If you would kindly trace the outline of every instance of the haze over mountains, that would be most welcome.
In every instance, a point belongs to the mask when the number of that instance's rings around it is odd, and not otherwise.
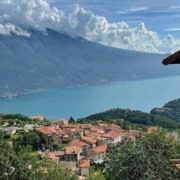
[[[48,29],[46,34],[36,31],[32,31],[30,37],[19,36],[15,35],[8,36],[0,35],[0,96],[3,97],[16,95],[24,92],[46,88],[63,87],[78,85],[82,85],[99,84],[120,81],[154,78],[180,74],[179,68],[175,66],[165,67],[161,64],[161,61],[166,55],[143,53],[107,47],[79,38],[72,38],[66,35],[61,34],[55,31]]]

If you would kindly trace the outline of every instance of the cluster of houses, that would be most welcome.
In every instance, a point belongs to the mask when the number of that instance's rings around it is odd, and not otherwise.
[[[88,124],[71,123],[67,120],[60,120],[56,121],[52,121],[49,126],[44,126],[35,124],[27,124],[22,128],[27,132],[35,129],[41,136],[44,140],[44,144],[41,144],[44,155],[45,153],[49,159],[59,162],[65,167],[69,168],[79,175],[83,177],[89,176],[90,166],[93,164],[102,164],[105,160],[110,146],[122,141],[122,140],[127,139],[131,140],[135,143],[136,139],[145,135],[142,131],[132,130],[124,130],[119,126],[115,124],[101,123],[92,124],[88,123]],[[9,126],[3,127],[3,131],[10,135],[14,135],[18,131],[23,129],[15,126]],[[54,142],[59,145],[63,145],[65,147],[61,150],[56,151],[53,147]],[[33,116],[29,117],[36,122],[39,121],[43,121],[43,116]],[[176,133],[168,133],[168,136],[175,140],[179,139],[178,134]],[[179,160],[172,160],[172,162],[179,170],[180,164]],[[156,131],[157,127],[152,127],[148,129],[147,133],[151,133]]]
[[[46,139],[46,144],[43,146],[47,149],[49,149],[48,156],[51,160],[60,161],[64,166],[69,167],[73,170],[78,173],[82,176],[89,176],[89,169],[91,164],[102,164],[105,160],[109,145],[114,144],[120,142],[124,139],[130,139],[134,142],[137,137],[143,136],[141,131],[130,130],[128,131],[123,130],[120,126],[113,124],[100,123],[96,125],[88,124],[69,124],[67,120],[61,120],[56,122],[52,122],[50,126],[43,126],[35,129]],[[62,151],[53,151],[51,143],[55,141],[60,144],[62,143],[67,145]]]

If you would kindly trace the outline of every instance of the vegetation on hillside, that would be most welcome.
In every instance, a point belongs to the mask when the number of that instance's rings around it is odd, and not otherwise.
[[[19,142],[15,143],[11,143],[11,139],[4,139],[3,133],[1,131],[0,136],[0,179],[4,180],[8,179],[15,180],[39,180],[39,179],[43,180],[47,180],[51,179],[56,180],[76,180],[76,176],[69,170],[65,169],[61,165],[44,158],[43,159],[39,158],[37,151],[32,151],[32,146],[33,148],[35,138],[34,137],[34,132],[26,136],[32,140],[24,139],[20,144]],[[25,146],[23,143],[25,143],[26,142]]]
[[[173,100],[167,103],[161,108],[160,107],[160,111],[158,111],[158,108],[154,108],[151,112],[153,114],[155,114],[165,116],[175,120],[176,121],[180,122],[180,99],[176,99],[174,100]]]
[[[34,121],[32,120],[28,117],[24,115],[20,114],[2,114],[1,112],[0,117],[0,126],[2,126],[6,124],[8,124],[8,126],[12,126],[15,125],[20,126],[24,126],[26,124],[42,124],[47,125],[49,123],[46,119],[42,121]]]
[[[172,139],[167,138],[166,133],[162,131],[159,131],[148,135],[145,138],[137,140],[135,143],[131,141],[125,141],[115,146],[110,148],[106,165],[107,179],[112,180],[157,180],[155,179],[162,180],[180,180],[180,171],[173,166],[170,161],[171,158],[180,158],[180,144],[176,142],[172,141]]]
[[[114,122],[121,125],[126,125],[128,123],[139,125],[148,126],[158,126],[169,129],[176,129],[180,128],[180,123],[177,122],[167,117],[146,113],[139,111],[126,109],[122,109],[116,108],[118,109],[112,109],[104,112],[91,115],[85,118],[79,120],[79,122],[95,122],[99,120],[109,122]]]

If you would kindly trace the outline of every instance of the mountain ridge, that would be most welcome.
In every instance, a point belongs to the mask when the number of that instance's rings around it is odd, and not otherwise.
[[[0,97],[5,97],[18,95],[18,94],[35,90],[60,87],[108,83],[122,81],[145,79],[176,75],[180,75],[178,67],[172,66],[167,68],[161,65],[161,60],[167,55],[140,52],[125,50],[104,46],[96,43],[90,42],[80,37],[74,38],[64,34],[59,33],[48,28],[46,35],[41,32],[31,30],[31,36],[29,37],[18,36],[13,34],[10,36],[6,36],[0,35],[0,85],[1,83],[0,92]]]

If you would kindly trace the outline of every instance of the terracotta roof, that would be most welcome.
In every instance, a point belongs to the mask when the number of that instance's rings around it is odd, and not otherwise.
[[[37,132],[38,131],[42,134],[47,135],[51,135],[56,133],[56,132],[55,128],[51,127],[39,127],[41,128],[37,128]]]
[[[88,129],[93,126],[90,124],[80,124],[81,129],[82,128]]]
[[[83,137],[82,135],[81,140],[89,144],[95,144],[97,141],[95,138],[84,136]]]
[[[58,160],[60,158],[56,156],[53,152],[49,152],[47,156],[48,156],[49,159],[54,160]]]
[[[108,126],[108,124],[104,123],[100,123],[98,124],[100,127],[107,128]]]
[[[98,127],[94,127],[94,126],[90,128],[90,131],[97,132],[100,130]]]
[[[108,145],[105,144],[97,146],[92,149],[91,150],[92,153],[102,153],[107,152],[107,146]]]
[[[100,137],[102,135],[99,133],[95,132],[91,132],[87,134],[86,137],[90,137],[95,139],[96,137]]]
[[[80,139],[76,139],[72,141],[71,140],[70,145],[75,146],[83,147],[88,145],[88,144],[84,142],[79,140]]]
[[[110,131],[110,132],[103,135],[101,136],[107,138],[114,139],[120,136],[121,134],[115,131]]]
[[[64,156],[64,151],[54,151],[56,152],[52,152],[55,156],[59,157]]]
[[[79,167],[82,168],[89,168],[90,166],[90,161],[88,160],[80,160],[80,162]]]
[[[65,154],[79,154],[80,153],[80,149],[82,149],[78,146],[69,146],[65,148]]]
[[[123,128],[122,130],[121,127],[113,123],[111,126],[111,131],[115,131],[121,133],[119,132],[124,132]]]
[[[60,157],[64,156],[64,151],[57,151],[53,152],[50,152],[48,153],[48,157],[53,160],[59,160],[59,156]]]

